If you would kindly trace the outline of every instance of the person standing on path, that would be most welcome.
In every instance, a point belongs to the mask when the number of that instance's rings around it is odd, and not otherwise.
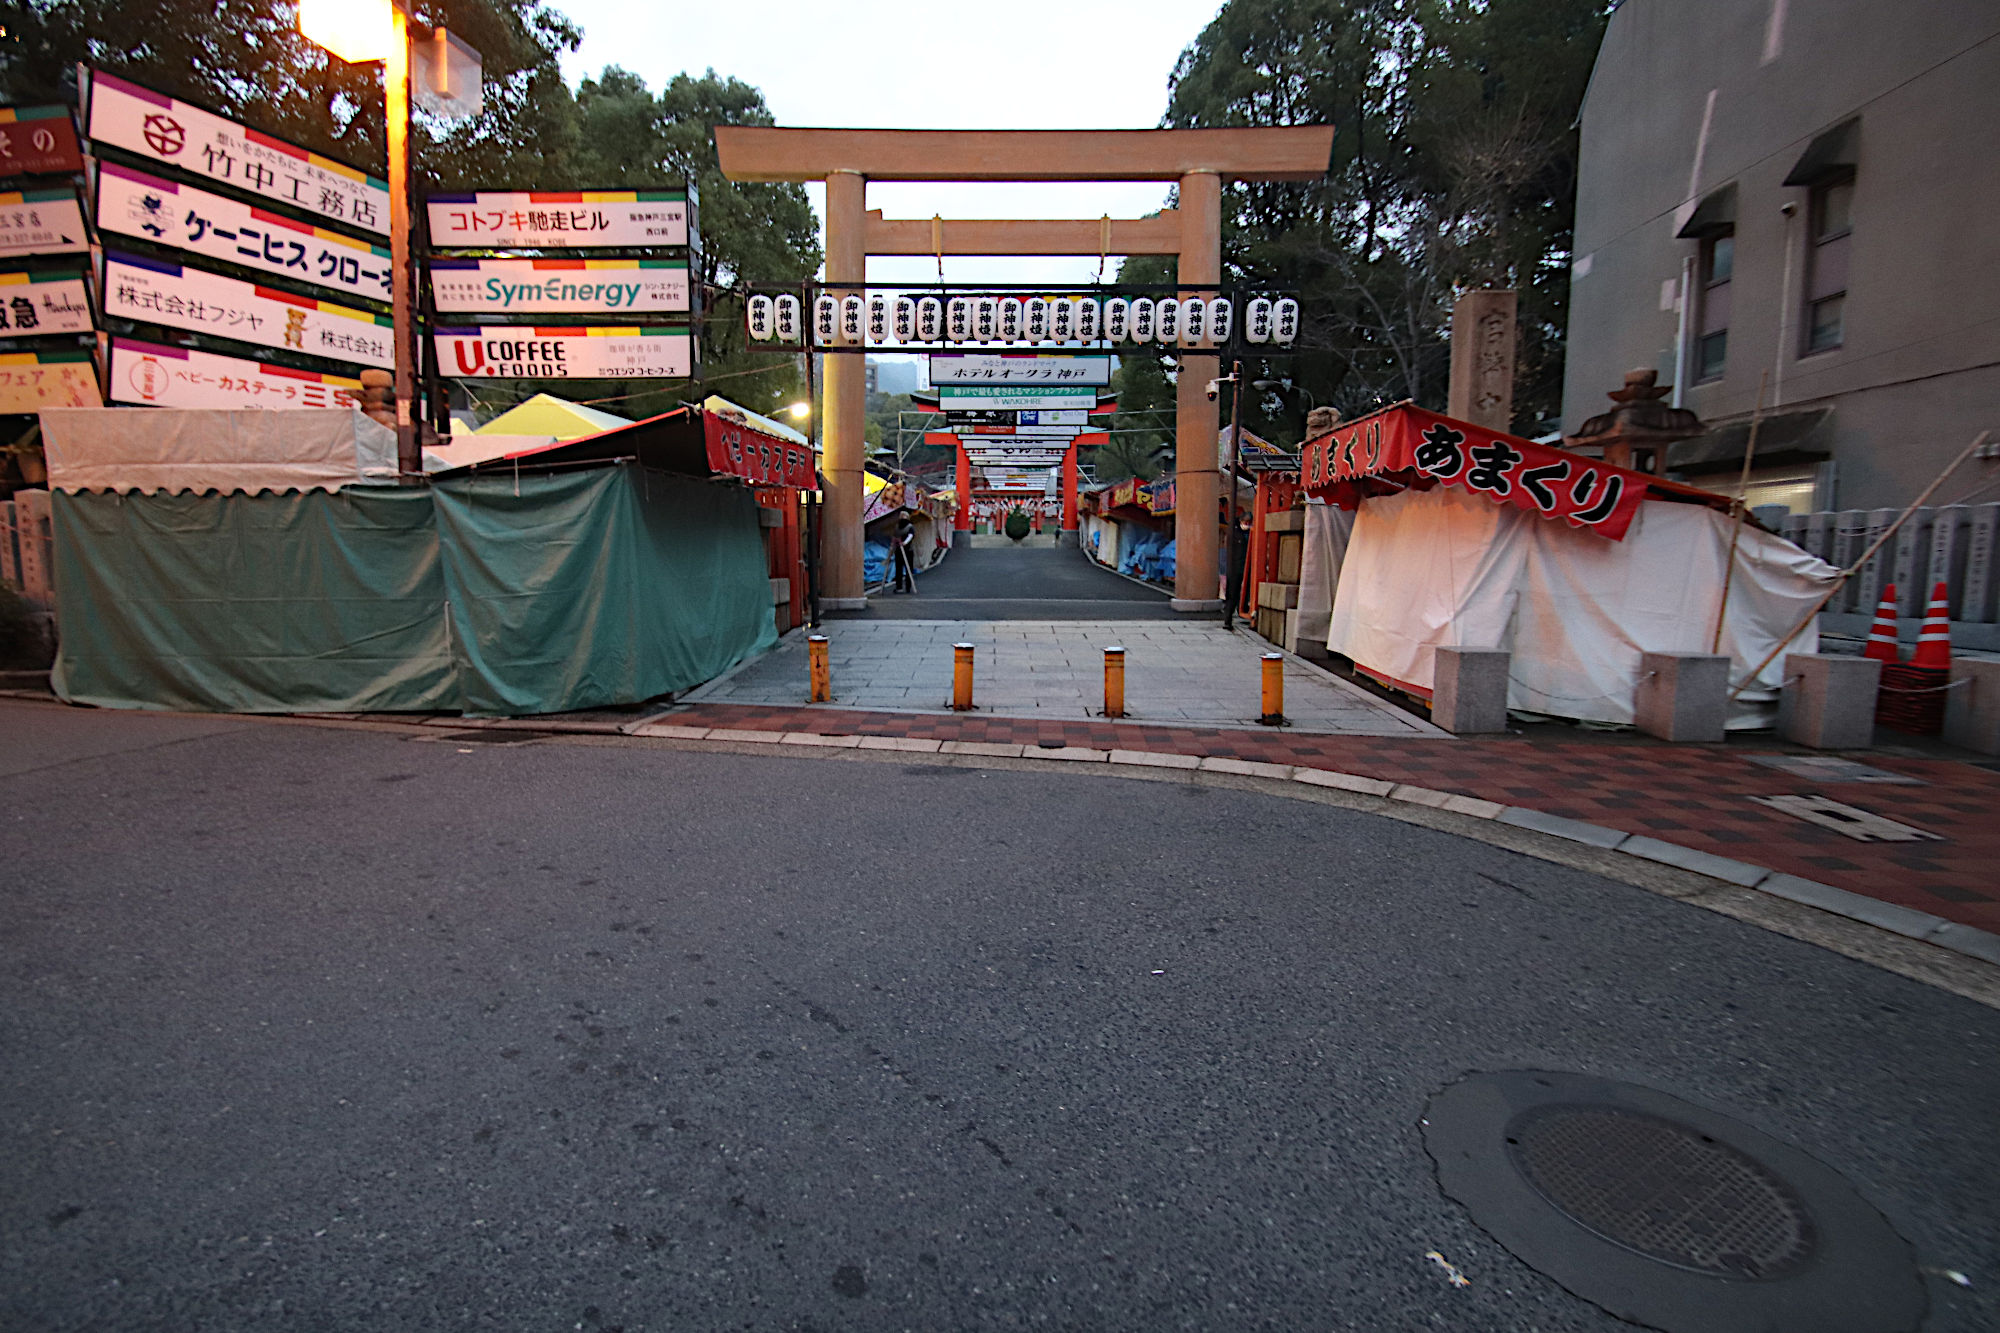
[[[914,594],[914,564],[915,526],[908,514],[904,513],[899,516],[896,527],[893,554],[895,565],[895,577],[894,592]]]

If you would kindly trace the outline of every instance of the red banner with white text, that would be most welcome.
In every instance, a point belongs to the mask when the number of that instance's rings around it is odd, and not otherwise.
[[[708,464],[715,473],[743,478],[755,484],[780,486],[801,490],[816,490],[812,450],[807,446],[766,435],[715,412],[702,413]]]

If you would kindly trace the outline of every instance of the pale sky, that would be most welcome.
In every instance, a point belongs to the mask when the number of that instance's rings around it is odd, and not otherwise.
[[[915,128],[1154,128],[1166,107],[1168,78],[1178,57],[1220,8],[1221,0],[996,0],[981,4],[862,0],[715,0],[702,4],[649,4],[642,0],[550,0],[584,29],[583,47],[563,61],[571,84],[616,63],[643,77],[655,91],[677,73],[713,70],[757,86],[781,126]],[[1163,206],[1166,184],[1130,183],[1029,185],[886,183],[868,187],[868,205],[892,217],[1136,217]],[[1088,282],[1098,270],[1097,258],[946,258],[945,275],[952,282]],[[935,258],[881,258],[868,264],[871,281],[936,281]],[[807,185],[817,210],[824,187]],[[1106,279],[1116,274],[1116,256],[1106,266]]]

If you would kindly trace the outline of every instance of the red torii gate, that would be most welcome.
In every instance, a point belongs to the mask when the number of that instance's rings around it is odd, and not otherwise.
[[[873,255],[1171,255],[1177,260],[1177,280],[1195,294],[1220,283],[1220,191],[1224,180],[1312,180],[1326,174],[1335,129],[1321,126],[1180,130],[881,130],[716,126],[720,168],[732,181],[826,183],[826,282],[865,284],[867,256]],[[891,220],[865,207],[866,183],[870,181],[1046,182],[1051,181],[1165,181],[1178,185],[1178,207],[1141,220]],[[1204,389],[1221,371],[1215,351],[1182,350],[1176,395],[1177,561],[1174,608],[1186,611],[1220,609],[1218,409]],[[823,536],[824,604],[837,609],[866,606],[862,570],[865,383],[861,356],[827,357],[822,413],[828,522]],[[1073,476],[1074,450],[1065,466]]]

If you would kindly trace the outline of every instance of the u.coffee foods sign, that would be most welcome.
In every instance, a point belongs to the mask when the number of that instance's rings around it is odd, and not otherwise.
[[[526,325],[437,329],[435,340],[440,373],[453,378],[539,379],[686,378],[692,371],[693,341],[687,328],[615,327],[543,327]]]

